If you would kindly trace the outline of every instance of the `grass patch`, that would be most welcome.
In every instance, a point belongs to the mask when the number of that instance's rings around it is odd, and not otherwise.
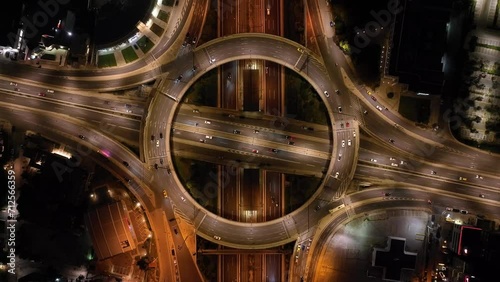
[[[200,105],[207,106],[216,107],[217,95],[217,69],[215,68],[210,71],[206,73],[195,83],[188,89],[186,93],[183,97],[183,102],[190,103],[196,105]]]
[[[56,56],[52,54],[43,54],[41,57],[41,59],[48,60],[56,61],[54,60],[56,60]]]
[[[132,46],[129,46],[121,51],[126,62],[128,63],[133,61],[137,59],[138,59],[138,57],[134,50]]]
[[[116,59],[113,53],[109,54],[103,55],[100,55],[98,58],[98,67],[110,67],[117,66]]]
[[[171,8],[174,4],[175,0],[163,0],[162,3],[162,4],[166,6],[171,6]]]
[[[485,44],[477,43],[477,45],[475,46],[477,46],[490,49],[498,51],[500,51],[500,46],[497,46]]]
[[[150,29],[150,30],[158,36],[161,37],[164,31],[164,29],[158,25],[157,24],[153,24]]]
[[[299,120],[324,125],[328,125],[329,119],[325,105],[318,94],[307,81],[293,71],[286,69],[285,72],[285,91],[286,95],[285,97],[287,116]],[[325,95],[322,92],[321,95]],[[333,93],[332,95],[337,95]]]
[[[160,10],[157,16],[157,18],[165,22],[165,23],[169,23],[168,22],[170,16],[170,13],[168,12],[166,12],[162,10]]]
[[[400,101],[399,109],[399,113],[406,118],[412,121],[426,124],[429,122],[430,114],[430,100],[411,97],[401,96]]]
[[[217,175],[218,172],[217,165],[196,160],[174,157],[174,165],[177,173],[184,187],[195,200],[201,205],[211,212],[216,213],[217,211],[217,202],[218,198],[216,193],[211,189],[218,186],[210,176],[211,173]]]
[[[154,44],[147,36],[143,36],[137,41],[137,45],[140,47],[143,52],[143,53],[147,53],[154,45]]]
[[[293,175],[285,174],[285,209],[287,214],[295,210],[304,204],[314,193],[317,189],[321,183],[321,178]]]

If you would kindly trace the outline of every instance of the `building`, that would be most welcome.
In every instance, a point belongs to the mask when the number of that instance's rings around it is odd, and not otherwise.
[[[405,281],[413,275],[415,269],[417,253],[405,251],[406,245],[406,238],[392,237],[391,235],[388,239],[388,244],[386,248],[374,248],[372,255],[372,267],[375,268],[383,269],[382,274],[380,278],[387,281]]]
[[[94,208],[85,215],[85,223],[93,243],[94,250],[99,260],[103,260],[114,256],[120,254],[128,252],[136,248],[131,232],[132,227],[125,204],[121,202],[113,202],[115,203],[108,204]]]
[[[466,258],[476,259],[482,257],[481,243],[482,229],[477,227],[465,225],[454,224],[453,227],[451,240],[449,248],[450,250],[459,256]]]
[[[392,46],[392,51],[390,60],[389,73],[394,76],[398,76],[401,83],[409,84],[409,90],[418,93],[434,94],[437,95],[441,94],[444,83],[444,56],[446,49],[446,43],[448,28],[448,23],[450,19],[451,9],[453,1],[449,0],[439,1],[428,0],[416,1],[407,0],[403,2],[404,10],[396,15],[393,29]]]

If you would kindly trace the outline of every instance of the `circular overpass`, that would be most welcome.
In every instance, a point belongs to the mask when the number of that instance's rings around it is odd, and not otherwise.
[[[171,127],[178,103],[188,88],[201,76],[206,72],[227,62],[243,59],[262,59],[281,64],[295,71],[305,78],[320,95],[328,110],[330,119],[333,124],[337,117],[333,110],[333,99],[322,95],[325,90],[333,94],[335,90],[322,62],[315,56],[301,45],[281,37],[264,34],[240,34],[232,36],[216,39],[205,44],[194,50],[191,59],[176,60],[170,69],[176,71],[167,73],[168,79],[163,80],[165,86],[158,89],[149,107],[145,122],[142,140],[148,140],[147,136],[153,135],[160,130],[154,126],[165,121],[167,125],[165,137],[167,152],[165,156],[155,154],[154,150],[155,146],[148,147],[149,142],[144,142],[143,147],[146,162],[150,165],[159,157],[166,158],[169,165],[173,167],[170,151],[171,147]],[[342,177],[352,175],[351,170],[355,164],[352,158],[341,163],[335,161],[332,157],[321,186],[307,202],[297,210],[281,218],[266,222],[258,223],[247,223],[231,221],[208,211],[194,200],[184,188],[173,169],[171,174],[163,175],[163,189],[167,189],[171,200],[180,211],[192,221],[199,235],[207,239],[215,241],[213,237],[217,236],[222,238],[218,243],[228,246],[240,248],[264,248],[282,245],[296,239],[298,235],[316,224],[318,220],[328,214],[328,210],[341,204],[332,201],[335,193],[342,182],[349,182],[351,177]],[[333,185],[326,187],[324,183],[334,178],[331,174],[333,170],[341,172],[341,178],[332,181]],[[338,146],[337,140],[333,137],[333,148],[332,153],[336,155]],[[173,80],[182,74],[184,78],[183,82],[174,84]],[[309,211],[319,205],[321,209],[317,211]],[[192,72],[193,64],[197,67],[196,72]]]

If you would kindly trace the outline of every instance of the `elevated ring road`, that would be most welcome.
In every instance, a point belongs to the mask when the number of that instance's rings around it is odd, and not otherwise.
[[[330,93],[335,93],[335,86],[328,75],[322,62],[308,50],[295,42],[276,36],[264,34],[253,34],[239,34],[213,40],[195,49],[192,56],[193,60],[176,60],[175,67],[177,71],[173,77],[178,77],[181,73],[188,81],[175,82],[171,80],[163,80],[164,87],[159,87],[149,107],[144,125],[142,140],[148,140],[148,136],[156,134],[159,130],[165,131],[167,151],[165,155],[152,155],[148,143],[144,142],[143,146],[146,162],[152,164],[159,157],[165,158],[171,167],[173,163],[170,152],[171,144],[171,128],[178,104],[187,90],[197,79],[210,70],[230,61],[245,59],[259,59],[271,61],[285,66],[295,71],[305,78],[319,94],[327,107],[331,122],[344,117],[350,111],[346,108],[346,114],[340,114],[334,111],[334,103],[333,94],[328,98],[322,93],[326,90]],[[248,223],[231,221],[210,212],[200,205],[188,194],[174,171],[164,179],[164,188],[168,190],[170,198],[179,210],[193,222],[199,235],[209,240],[215,241],[213,236],[219,236],[223,240],[217,242],[223,245],[238,248],[266,248],[283,245],[296,239],[299,234],[305,231],[327,213],[329,205],[334,205],[333,198],[337,189],[350,181],[354,172],[355,164],[354,159],[335,162],[332,157],[323,183],[313,196],[300,208],[285,216],[271,221],[259,223]],[[333,177],[331,174],[333,170],[342,172],[343,178],[339,181],[332,181],[333,185],[326,187],[324,184]],[[318,206],[325,206],[321,212],[316,212],[314,216],[309,215],[310,207],[316,208]],[[340,144],[339,140],[335,136],[332,151],[334,156]],[[192,73],[193,64],[197,66],[196,73]],[[157,127],[165,122],[166,127]]]

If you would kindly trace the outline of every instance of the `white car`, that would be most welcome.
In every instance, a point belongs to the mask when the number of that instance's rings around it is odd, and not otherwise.
[[[334,177],[335,178],[339,178],[339,172],[337,171]]]
[[[348,146],[351,146],[352,144],[350,138],[348,141]]]
[[[373,159],[370,159],[371,162],[375,162],[376,164],[377,160],[372,158]]]
[[[324,91],[324,95],[328,98],[329,97],[329,93],[326,91]]]
[[[376,107],[379,111],[383,111],[383,108],[381,106],[377,105]]]
[[[345,146],[345,140],[342,140],[342,148],[346,147]]]
[[[391,166],[396,167],[398,167],[398,164],[396,163],[391,163]]]
[[[208,135],[207,134],[205,138],[208,139],[212,139],[213,137]]]
[[[156,147],[160,147],[159,146],[160,141],[158,140],[156,140]]]
[[[221,240],[221,237],[219,236],[214,236],[214,239],[219,240]]]
[[[211,121],[207,120],[205,120],[205,124],[211,124]]]
[[[391,162],[392,161],[397,160],[393,157],[390,157]]]
[[[54,90],[48,89],[47,92],[50,93],[54,93]]]
[[[356,138],[356,131],[353,131],[353,138]]]

